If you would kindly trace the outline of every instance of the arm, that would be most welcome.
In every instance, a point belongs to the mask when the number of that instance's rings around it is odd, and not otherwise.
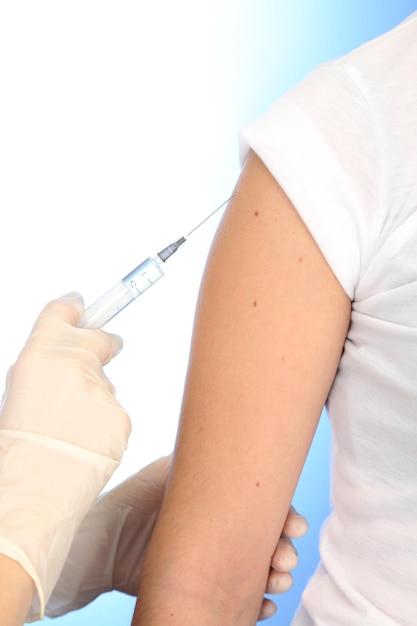
[[[211,252],[201,290],[172,475],[144,567],[133,625],[137,626],[176,625],[225,626],[254,624],[261,604],[271,557],[327,396],[337,370],[350,319],[351,304],[288,198],[257,156],[251,153]]]
[[[21,626],[25,620],[34,594],[35,588],[32,580],[20,564],[4,555],[0,553],[0,587],[1,591],[0,598],[0,613],[2,626]]]
[[[145,553],[160,507],[170,466],[170,457],[165,457],[153,462],[111,490],[100,496],[82,522],[74,539],[63,570],[46,607],[46,616],[55,617],[80,608],[92,601],[100,594],[113,589],[136,596]],[[304,535],[307,530],[307,521],[291,508],[273,556],[267,586],[268,593],[273,594],[285,592],[293,584],[290,570],[297,566],[298,557],[290,538],[297,538]],[[275,612],[275,603],[270,599],[265,598],[260,611],[260,618],[266,618]]]

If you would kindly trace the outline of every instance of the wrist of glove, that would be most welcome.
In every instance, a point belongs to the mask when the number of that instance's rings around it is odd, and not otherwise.
[[[36,583],[36,592],[27,622],[43,618],[44,608],[65,563],[71,544],[80,524],[98,495],[120,462],[130,431],[130,419],[115,399],[113,387],[104,374],[103,367],[121,348],[120,338],[101,331],[79,329],[75,326],[83,310],[81,298],[75,297],[50,302],[39,317],[25,346],[8,376],[0,414],[0,551],[20,563]]]
[[[170,457],[163,457],[147,466],[107,493],[100,496],[82,523],[72,545],[63,570],[46,608],[46,616],[55,617],[80,608],[92,601],[102,593],[115,590],[136,596],[145,552],[161,505],[170,464]]]

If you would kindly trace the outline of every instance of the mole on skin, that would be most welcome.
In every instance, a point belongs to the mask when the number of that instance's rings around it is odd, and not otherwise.
[[[256,217],[259,216],[259,212],[257,211],[255,211],[254,214]]]
[[[257,300],[253,301],[253,307],[256,308],[257,306],[257,301],[255,301]]]

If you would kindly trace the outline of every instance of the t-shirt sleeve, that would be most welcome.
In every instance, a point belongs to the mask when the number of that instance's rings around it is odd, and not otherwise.
[[[309,230],[346,293],[353,301],[356,288],[367,267],[381,229],[381,162],[377,131],[368,102],[360,90],[343,67],[336,61],[319,67],[281,98],[260,118],[243,129],[240,136],[242,162],[250,148],[259,156],[287,194]]]

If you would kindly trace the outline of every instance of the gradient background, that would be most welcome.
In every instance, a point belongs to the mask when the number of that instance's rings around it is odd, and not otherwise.
[[[237,134],[241,126],[263,112],[270,103],[317,64],[343,54],[396,25],[417,8],[417,0],[235,0],[130,2],[126,1],[18,2],[0,4],[0,203],[2,214],[0,261],[2,272],[0,375],[4,377],[44,302],[76,288],[89,304],[138,263],[184,233],[230,195],[239,170]],[[218,219],[213,219],[168,263],[167,278],[107,326],[124,336],[125,351],[106,369],[132,419],[135,428],[124,460],[109,486],[113,485],[161,454],[169,453],[173,445],[187,361],[194,307],[203,266]],[[310,521],[309,537],[297,543],[301,558],[293,590],[279,599],[279,614],[268,623],[288,626],[303,587],[317,563],[318,528],[328,511],[328,477],[329,431],[324,415],[294,501]],[[55,626],[129,624],[135,600],[112,592],[76,613],[55,620]]]

